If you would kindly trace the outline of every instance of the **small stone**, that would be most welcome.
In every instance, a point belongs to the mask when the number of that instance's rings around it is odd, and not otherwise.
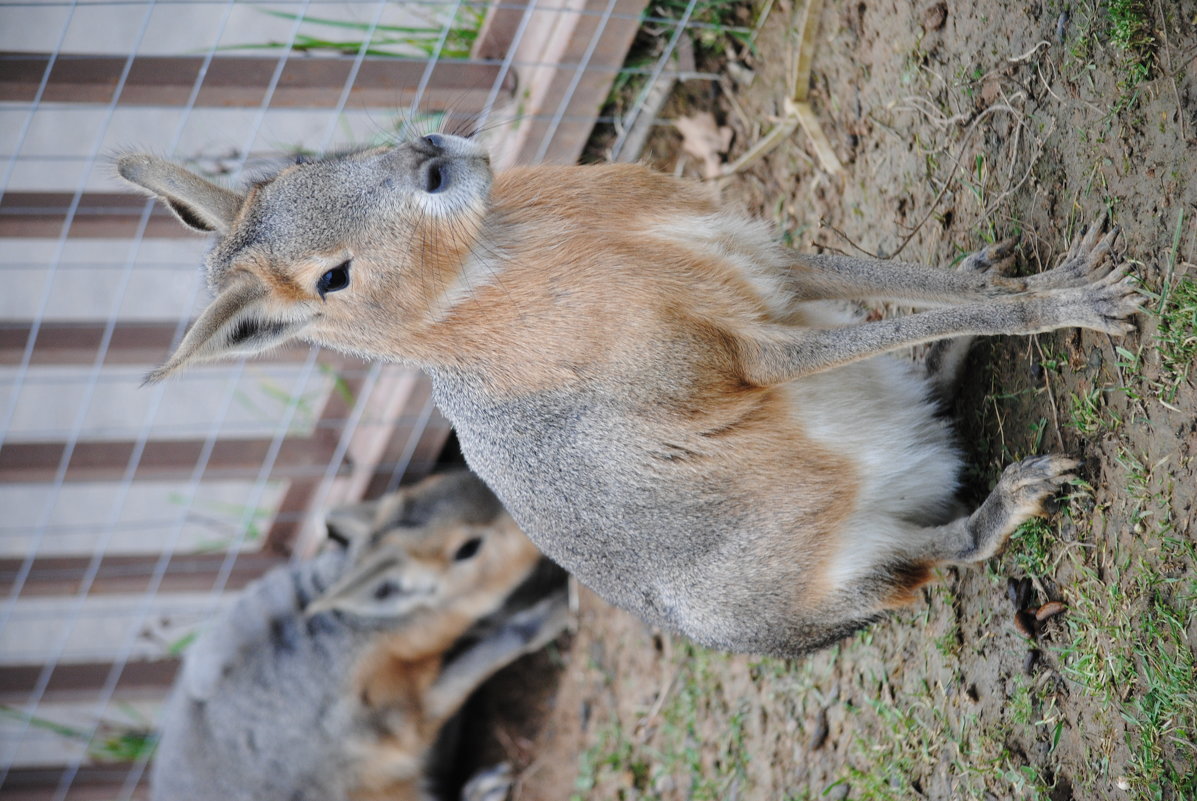
[[[1038,608],[1035,613],[1035,618],[1037,622],[1042,622],[1062,613],[1067,610],[1067,605],[1060,601],[1049,601]]]
[[[1057,19],[1056,30],[1056,38],[1059,43],[1063,44],[1067,37],[1068,24],[1070,19],[1069,9],[1065,8],[1060,14]]]
[[[1130,789],[1131,785],[1128,779],[1124,776],[1120,776],[1115,780],[1115,784],[1117,788],[1124,791]]]
[[[942,2],[938,2],[928,7],[923,11],[921,23],[924,30],[928,32],[939,30],[944,26],[946,19],[948,13],[946,3]]]
[[[816,717],[809,744],[809,750],[814,751],[822,747],[825,742],[829,732],[829,727],[826,708],[822,708],[819,712]]]
[[[1019,581],[1013,577],[1008,577],[1006,585],[1006,594],[1010,602],[1016,609],[1020,608],[1019,597]]]

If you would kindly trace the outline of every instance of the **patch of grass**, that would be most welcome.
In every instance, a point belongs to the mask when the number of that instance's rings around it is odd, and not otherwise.
[[[1190,560],[1185,578],[1167,578],[1154,563],[1144,558],[1115,558],[1112,570],[1099,573],[1090,562],[1074,565],[1076,574],[1069,591],[1070,609],[1065,619],[1068,641],[1056,647],[1062,676],[1108,712],[1107,739],[1121,728],[1131,757],[1124,777],[1138,797],[1161,800],[1194,798],[1197,793],[1197,759],[1192,746],[1197,733],[1197,658],[1186,633],[1197,607],[1197,565]]]
[[[1104,405],[1104,399],[1100,388],[1094,387],[1088,390],[1083,390],[1079,393],[1070,393],[1069,400],[1069,416],[1065,424],[1084,436],[1090,436],[1102,430],[1105,422],[1102,413]]]
[[[268,9],[263,9],[262,13],[288,20],[300,19],[302,25],[352,31],[358,35],[353,38],[336,40],[297,32],[293,42],[272,42],[235,45],[221,49],[287,49],[300,52],[330,52],[355,56],[364,49],[364,54],[373,56],[412,57],[463,59],[468,58],[485,16],[485,11],[481,6],[463,5],[457,9],[455,17],[442,23],[430,19],[427,25],[407,26],[380,24],[373,26],[365,22],[318,17]]]
[[[658,0],[643,11],[641,27],[619,72],[614,79],[605,105],[620,108],[632,100],[625,95],[638,96],[666,46],[676,32],[676,27],[687,11],[689,0]],[[722,55],[726,41],[734,41],[750,49],[754,46],[755,31],[740,24],[742,14],[747,13],[742,4],[723,0],[698,0],[686,24],[685,33],[699,50],[710,56]]]
[[[698,0],[691,14],[686,30],[697,47],[713,54],[722,53],[725,41],[729,39],[748,47],[753,46],[753,31],[742,24],[746,18],[744,4],[725,0]],[[689,0],[657,0],[645,12],[669,20],[680,20],[689,5]]]
[[[933,781],[936,773],[945,770],[951,778],[951,798],[969,801],[993,798],[1046,798],[1052,786],[1038,768],[1027,763],[1006,745],[1000,730],[979,726],[976,714],[968,711],[949,713],[959,702],[946,694],[945,688],[924,683],[918,692],[896,692],[882,679],[863,707],[849,707],[856,719],[856,732],[852,741],[847,781],[851,784],[851,798],[875,801],[895,801],[926,797],[929,789],[924,783]],[[1028,705],[1027,720],[1033,717]]]
[[[1042,577],[1050,575],[1052,570],[1052,545],[1057,539],[1056,527],[1047,518],[1032,518],[1021,525],[1011,536],[1006,554],[1013,559],[1019,570],[1024,574]]]
[[[1181,384],[1190,380],[1194,363],[1197,359],[1197,282],[1192,277],[1183,276],[1161,300],[1155,337],[1163,373],[1157,387],[1160,397],[1167,402],[1173,401]]]
[[[1139,85],[1151,78],[1154,69],[1156,44],[1149,12],[1149,0],[1092,0],[1088,2],[1073,3],[1067,12],[1066,40],[1071,62],[1073,79],[1091,85],[1097,70],[1111,69],[1117,76],[1117,87],[1121,93],[1111,105],[1107,122],[1131,110],[1139,99]],[[1105,42],[1113,48],[1113,64],[1103,63],[1107,60],[1099,57]],[[1078,133],[1083,141],[1087,141],[1092,132],[1080,128]]]
[[[656,730],[649,735],[634,736],[615,719],[599,732],[597,743],[583,753],[579,763],[579,777],[570,801],[583,801],[602,791],[604,798],[652,799],[682,791],[684,797],[698,801],[721,801],[733,793],[732,787],[745,792],[749,756],[745,743],[745,720],[749,710],[748,703],[729,704],[721,688],[721,676],[729,657],[679,639],[675,641],[674,663],[677,673],[666,701],[650,724]],[[778,676],[788,672],[784,661],[765,659],[755,664],[754,669]],[[722,720],[714,736],[701,725],[713,716]]]
[[[1069,392],[1068,417],[1063,424],[1088,438],[1103,432],[1116,430],[1122,425],[1122,418],[1107,404],[1106,395],[1108,388],[1095,386],[1090,388],[1080,387],[1078,392]],[[1121,387],[1117,389],[1128,394],[1132,391]]]
[[[1135,798],[1170,801],[1197,797],[1197,652],[1189,634],[1197,617],[1197,546],[1172,516],[1174,480],[1162,461],[1152,467],[1124,444],[1114,456],[1123,473],[1110,476],[1126,506],[1101,507],[1078,533],[1078,543],[1044,555],[1061,563],[1059,572],[1067,577],[1062,586],[1069,609],[1049,647],[1068,687],[1069,707],[1089,709],[1089,718],[1081,722],[1094,770],[1072,777],[1088,795],[1103,792],[1113,784],[1126,787]],[[1029,549],[1035,553],[1054,545],[1046,540]],[[1025,715],[1026,699],[1011,698]]]
[[[57,722],[47,718],[35,715],[30,716],[8,705],[0,705],[0,716],[27,722],[31,727],[52,733],[65,739],[86,743],[86,754],[91,760],[102,763],[131,762],[149,758],[157,744],[157,736],[149,722],[127,705],[121,705],[127,715],[135,719],[136,723],[115,723],[104,721],[93,734],[83,729]]]
[[[1107,0],[1106,11],[1109,37],[1111,42],[1124,55],[1123,65],[1127,72],[1119,83],[1120,89],[1129,90],[1150,77],[1154,58],[1154,41],[1146,0]]]

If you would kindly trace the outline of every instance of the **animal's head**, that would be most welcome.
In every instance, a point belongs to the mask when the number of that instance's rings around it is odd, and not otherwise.
[[[333,610],[390,624],[424,610],[453,610],[473,620],[493,610],[534,571],[541,555],[482,481],[467,471],[433,477],[375,501],[344,506],[332,511],[327,519],[330,534],[348,543],[349,563],[343,576],[306,610],[310,614]]]
[[[150,155],[134,154],[118,159],[119,176],[160,199],[187,228],[220,236],[207,258],[208,282],[216,295],[166,364],[147,377],[155,382],[192,363],[259,352],[296,337],[367,356],[385,355],[389,350],[379,339],[400,334],[454,279],[471,253],[487,207],[492,176],[485,151],[469,140],[435,133],[395,147],[377,148],[296,164],[240,193],[221,187],[180,166]]]

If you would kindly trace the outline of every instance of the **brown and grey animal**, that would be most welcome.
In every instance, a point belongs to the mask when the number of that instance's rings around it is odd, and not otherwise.
[[[1029,334],[1076,326],[1122,336],[1142,299],[1113,254],[1115,235],[1094,224],[1058,267],[1026,278],[1008,275],[1012,244],[987,247],[953,270],[833,255],[803,255],[779,245],[767,224],[719,206],[706,188],[631,165],[519,168],[492,175],[485,150],[469,140],[436,133],[395,146],[369,149],[289,167],[242,192],[220,187],[180,167],[146,154],[121,158],[119,174],[164,201],[186,225],[218,236],[206,264],[214,299],[152,381],[199,361],[260,351],[296,337],[372,358],[408,362],[426,370],[469,462],[543,551],[609,600],[710,646],[791,656],[829,644],[908,601],[936,566],[989,559],[1076,465],[1064,456],[1043,456],[1012,464],[979,510],[960,515],[955,501],[961,459],[935,396],[951,387],[971,335]],[[864,324],[835,308],[843,299],[902,301],[928,310]],[[884,355],[901,347],[940,341],[922,369]]]
[[[270,572],[252,586],[189,647],[179,681],[167,706],[151,776],[151,797],[165,801],[336,801],[354,799],[426,800],[435,797],[434,764],[452,758],[441,730],[480,684],[517,658],[540,648],[560,632],[568,614],[559,574],[555,591],[541,572],[542,558],[479,479],[465,472],[437,477],[373,503],[363,504],[331,514],[330,531],[348,547],[331,545],[314,559]],[[504,773],[473,783],[478,798],[500,796]]]

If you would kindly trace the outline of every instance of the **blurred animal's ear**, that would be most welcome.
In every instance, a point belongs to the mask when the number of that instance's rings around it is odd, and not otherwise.
[[[325,520],[328,537],[340,542],[352,551],[356,551],[369,537],[372,532],[378,501],[366,501],[336,507],[329,511]]]
[[[244,277],[221,292],[193,324],[174,353],[164,365],[146,376],[146,383],[158,382],[182,368],[196,363],[231,357],[255,354],[284,343],[292,338],[310,322],[311,316],[296,306],[289,315],[279,310],[270,300],[267,289],[254,278]]]
[[[116,165],[118,173],[122,178],[161,200],[185,226],[199,232],[213,232],[224,234],[228,232],[244,199],[240,194],[219,186],[180,166],[160,158],[146,154],[131,154],[119,158]]]

